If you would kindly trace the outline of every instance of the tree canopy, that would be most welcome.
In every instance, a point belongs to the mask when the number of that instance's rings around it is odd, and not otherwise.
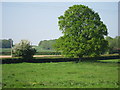
[[[60,15],[62,16],[58,17],[59,21],[58,22],[59,28],[62,32],[65,35],[61,36],[57,41],[56,39],[56,44],[55,46],[57,50],[62,50],[62,54],[69,57],[82,57],[87,55],[88,56],[97,56],[104,52],[107,48],[108,47],[108,43],[104,38],[105,35],[106,37],[108,33],[107,30],[106,25],[102,22],[100,17],[99,17],[98,13],[95,12],[91,9],[87,7],[89,6],[79,5],[74,5],[68,8],[64,13],[64,15]]]

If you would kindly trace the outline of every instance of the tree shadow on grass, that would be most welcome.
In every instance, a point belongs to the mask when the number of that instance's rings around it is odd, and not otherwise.
[[[35,58],[27,60],[20,58],[7,58],[2,60],[2,64],[6,64],[19,63],[27,62],[28,63],[42,63],[57,62],[73,62],[77,63],[82,62],[89,62],[93,63],[91,62],[105,63],[114,63],[112,62],[102,62],[97,60],[104,60],[115,59],[119,59],[120,56],[106,56],[108,57],[105,56],[103,57],[91,57],[77,58],[50,58],[52,57],[48,58]],[[116,62],[116,63],[120,63],[120,62]]]

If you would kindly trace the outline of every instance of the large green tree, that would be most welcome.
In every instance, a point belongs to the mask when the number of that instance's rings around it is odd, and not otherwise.
[[[88,56],[97,56],[104,52],[107,48],[108,46],[108,42],[103,37],[108,35],[106,26],[101,20],[98,14],[91,9],[86,6],[82,5],[73,5],[73,6],[66,10],[64,14],[57,18],[60,20],[58,21],[59,29],[62,31],[63,35],[56,41],[56,45],[55,46],[57,50],[62,50],[62,54],[69,57],[82,57],[87,55]]]

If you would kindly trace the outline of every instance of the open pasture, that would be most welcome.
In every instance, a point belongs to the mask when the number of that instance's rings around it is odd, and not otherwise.
[[[118,63],[118,59],[114,60],[108,60],[105,64],[105,60],[104,62],[98,61],[100,62],[81,62],[77,63],[73,62],[66,62],[48,63],[24,63],[8,64],[4,64],[2,65],[3,79],[2,77],[3,83],[2,81],[3,88],[118,88],[119,84],[118,77]],[[115,61],[116,62],[111,62],[111,61]]]

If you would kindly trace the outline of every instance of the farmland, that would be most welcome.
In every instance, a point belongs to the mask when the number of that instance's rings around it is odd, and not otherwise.
[[[61,53],[62,52],[57,52],[54,50],[48,50],[42,49],[42,48],[38,46],[34,46],[34,47],[36,50],[36,55],[60,55]],[[11,48],[0,48],[0,55],[11,55]]]
[[[83,2],[71,2],[65,3],[63,2],[59,3],[51,2],[44,3],[46,2],[40,2],[26,3],[28,2],[12,3],[6,2],[0,5],[4,6],[2,10],[3,12],[3,30],[4,28],[3,34],[0,40],[0,61],[2,64],[0,65],[1,69],[0,80],[0,84],[3,89],[9,89],[28,88],[35,88],[33,89],[39,88],[43,89],[48,88],[56,88],[54,89],[60,88],[64,89],[69,88],[74,88],[75,90],[79,88],[101,88],[110,89],[108,88],[116,89],[120,89],[119,73],[120,57],[120,35],[118,35],[118,28],[115,28],[118,24],[116,16],[118,11],[119,5],[117,2],[112,3],[96,3],[92,4],[91,2],[81,3]],[[108,14],[106,13],[108,10]]]
[[[120,83],[118,80],[118,66],[120,62],[119,61],[119,57],[118,53],[112,54],[103,54],[99,57],[92,58],[87,56],[84,56],[82,60],[83,61],[77,62],[78,58],[66,58],[60,54],[62,53],[60,52],[56,52],[55,50],[51,49],[43,49],[42,47],[38,46],[34,46],[34,47],[37,51],[37,53],[32,57],[34,57],[33,60],[24,61],[19,57],[11,57],[11,50],[10,48],[6,48],[0,49],[0,53],[4,56],[1,56],[0,58],[3,58],[2,70],[2,87],[5,88],[118,88],[118,87]]]
[[[4,64],[2,65],[3,75],[3,79],[2,77],[3,83],[2,81],[3,88],[118,88],[119,83],[118,78],[118,63],[117,63],[119,59],[114,59],[112,60],[97,60],[100,62],[81,62],[77,63],[73,62],[65,62],[47,63],[25,63],[27,62],[12,64]]]

